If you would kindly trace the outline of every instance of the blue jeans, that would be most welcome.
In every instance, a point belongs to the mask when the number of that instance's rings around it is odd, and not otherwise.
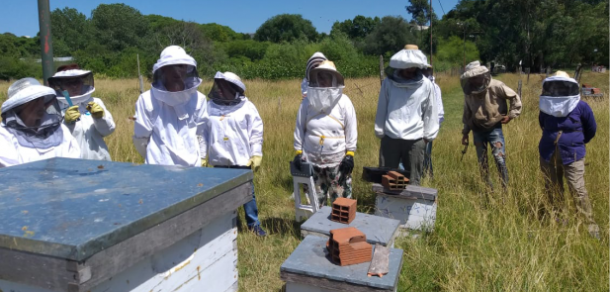
[[[246,221],[248,227],[252,227],[260,225],[260,222],[258,218],[258,209],[255,196],[255,189],[253,181],[249,182],[251,184],[252,200],[243,205],[245,213],[245,217]],[[250,169],[250,167],[242,166],[213,166],[216,168],[233,168],[246,169]]]
[[[509,181],[508,172],[506,165],[505,150],[505,142],[501,125],[491,130],[482,132],[473,131],[474,143],[476,150],[481,173],[484,180],[485,180],[489,187],[493,188],[489,173],[488,156],[487,154],[488,150],[488,144],[491,149],[502,183],[502,187],[506,190]]]
[[[433,176],[433,170],[431,156],[432,146],[432,142],[434,141],[429,141],[426,146],[425,151],[423,165],[423,171],[422,175],[424,176],[428,175],[432,180]]]
[[[253,182],[251,182],[252,192],[252,200],[247,203],[243,205],[245,213],[246,222],[248,227],[252,227],[260,225],[260,222],[258,218],[258,210],[255,195],[255,191]]]

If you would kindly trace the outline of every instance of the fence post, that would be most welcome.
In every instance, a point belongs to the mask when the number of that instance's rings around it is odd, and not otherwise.
[[[140,90],[141,95],[144,91],[143,84],[143,79],[140,71],[140,67],[139,54],[137,54],[137,59],[138,75]]]
[[[384,77],[384,62],[383,57],[381,54],[379,57],[379,61],[380,77],[380,84],[382,84]]]

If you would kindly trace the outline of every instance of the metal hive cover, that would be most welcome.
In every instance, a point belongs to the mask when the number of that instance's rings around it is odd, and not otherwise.
[[[251,170],[165,166],[60,158],[54,158],[0,169],[0,246],[3,248],[80,261],[209,200],[233,188],[251,180],[253,176]]]

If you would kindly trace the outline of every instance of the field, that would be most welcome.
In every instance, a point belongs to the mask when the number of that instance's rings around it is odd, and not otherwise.
[[[504,129],[510,183],[508,195],[499,192],[491,193],[487,201],[483,195],[485,189],[478,172],[476,154],[472,145],[461,161],[461,121],[463,98],[457,76],[440,75],[437,80],[442,90],[445,109],[445,120],[433,148],[434,180],[424,180],[423,185],[439,189],[438,217],[434,232],[417,239],[401,239],[397,245],[406,251],[398,291],[607,291],[609,284],[608,216],[609,202],[609,132],[608,73],[603,74],[587,72],[580,81],[600,87],[606,96],[600,100],[585,99],[593,108],[598,125],[597,135],[587,146],[586,186],[594,208],[594,216],[601,228],[601,242],[589,237],[585,226],[578,220],[570,196],[565,197],[569,209],[567,225],[537,218],[538,208],[545,203],[537,146],[541,133],[537,120],[541,75],[531,75],[527,86],[523,75],[523,112],[519,118],[510,122]],[[290,198],[292,182],[287,163],[293,158],[293,133],[296,114],[300,101],[300,80],[282,81],[246,80],[247,95],[257,107],[264,121],[264,159],[260,170],[255,175],[256,194],[263,226],[271,234],[265,238],[259,238],[248,232],[241,232],[238,238],[239,254],[239,278],[241,291],[282,291],[284,283],[279,279],[279,267],[301,241],[299,227],[294,222],[294,205]],[[374,135],[373,128],[379,85],[378,78],[348,79],[346,93],[355,105],[359,130],[358,149],[355,156],[354,193],[360,212],[373,212],[374,200],[370,184],[361,180],[362,166],[377,166],[379,141]],[[114,116],[117,126],[116,132],[107,139],[113,160],[139,163],[143,161],[132,145],[133,122],[127,118],[134,114],[134,105],[139,93],[137,79],[120,80],[96,80],[96,96],[102,98]],[[497,78],[516,89],[519,76],[505,73]],[[0,83],[0,101],[6,98],[7,83]],[[206,95],[212,85],[207,80],[200,90]],[[495,167],[491,174],[497,177]]]

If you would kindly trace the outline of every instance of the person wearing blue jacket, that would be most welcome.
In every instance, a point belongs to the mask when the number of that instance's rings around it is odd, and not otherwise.
[[[591,205],[584,181],[586,145],[595,135],[597,127],[593,113],[589,105],[580,99],[578,82],[569,76],[566,72],[559,71],[553,76],[546,78],[543,82],[539,104],[540,108],[539,123],[542,130],[542,136],[539,144],[540,164],[545,180],[545,188],[550,205],[556,211],[561,211],[559,207],[563,198],[563,176],[566,180],[578,211],[584,218],[590,235],[599,239],[599,228],[593,217]]]

